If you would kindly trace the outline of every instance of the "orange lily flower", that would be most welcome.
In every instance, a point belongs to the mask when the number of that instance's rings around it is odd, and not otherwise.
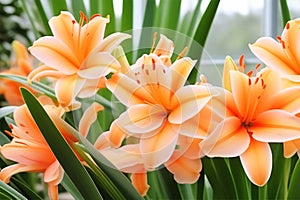
[[[7,132],[13,138],[11,142],[2,146],[1,149],[1,153],[4,157],[18,163],[3,168],[0,173],[0,179],[5,182],[9,182],[11,176],[17,173],[24,172],[42,172],[44,175],[44,182],[48,184],[48,194],[51,199],[58,199],[58,185],[61,181],[63,177],[63,170],[47,143],[31,115],[26,105],[22,105],[15,110],[14,114],[14,118],[16,125],[11,124],[11,133]],[[50,116],[62,116],[64,113],[64,108],[55,106],[50,98],[43,96],[38,99],[44,104],[45,109]],[[64,137],[69,141],[76,142],[76,139],[66,132],[61,131]]]
[[[42,77],[52,77],[57,79],[55,90],[58,101],[64,107],[68,107],[75,110],[80,104],[74,99],[77,97],[83,98],[92,96],[97,92],[99,88],[103,86],[103,78],[108,74],[112,72],[117,72],[120,68],[120,64],[111,54],[115,47],[119,45],[123,40],[129,38],[129,34],[115,33],[110,35],[104,39],[105,27],[109,20],[98,15],[91,16],[90,22],[81,11],[81,17],[78,23],[71,13],[63,11],[59,16],[51,18],[49,22],[50,27],[54,36],[46,36],[41,38],[34,42],[33,46],[29,48],[30,52],[46,65],[39,67],[29,74],[28,81],[36,80]]]
[[[224,74],[229,74],[229,76],[224,76],[224,87],[231,93],[231,97],[225,103],[227,110],[223,119],[201,144],[202,151],[207,155],[211,157],[219,156],[220,157],[234,157],[239,156],[244,169],[249,179],[255,184],[261,186],[266,183],[271,173],[272,165],[272,154],[268,142],[275,142],[280,143],[296,139],[300,137],[300,119],[295,116],[295,112],[299,112],[299,107],[300,87],[294,87],[285,89],[281,88],[280,78],[279,74],[267,68],[262,69],[256,76],[252,76],[250,71],[247,75],[237,70],[237,68],[231,58],[227,57],[224,68]]]
[[[262,61],[270,68],[281,73],[287,86],[298,85],[300,84],[300,71],[299,46],[298,42],[300,37],[300,32],[299,28],[300,24],[300,18],[288,21],[283,31],[281,36],[277,36],[277,41],[272,38],[268,37],[264,37],[260,38],[253,44],[249,46],[252,52]]]
[[[259,39],[253,44],[249,45],[252,52],[270,68],[273,70],[277,71],[281,74],[284,87],[299,86],[300,84],[300,62],[298,50],[300,46],[296,41],[298,41],[300,32],[299,28],[300,24],[300,19],[289,20],[286,25],[284,31],[283,29],[282,35],[277,37],[278,42],[273,39],[268,37],[264,37]],[[289,141],[284,143],[284,155],[286,158],[293,156],[297,151],[299,156],[300,143],[300,139]],[[300,113],[297,113],[298,118]]]
[[[11,65],[10,69],[2,71],[1,73],[3,74],[7,74],[18,75],[27,77],[27,76],[32,70],[33,59],[29,54],[26,48],[21,42],[17,41],[13,41],[12,44],[12,48],[14,52],[15,56]],[[29,87],[23,86],[23,85],[11,80],[5,79],[4,79],[0,81],[0,94],[3,94],[5,98],[9,105],[13,105],[18,106],[24,104],[24,102],[21,94],[19,88],[22,86],[27,88]]]
[[[183,86],[189,73],[195,62],[188,58],[183,58],[175,62],[169,67],[164,66],[159,57],[154,54],[152,55],[145,55],[133,66],[130,74],[124,75],[119,73],[112,76],[107,82],[107,86],[122,103],[128,106],[128,110],[122,114],[114,123],[121,131],[112,131],[111,134],[119,134],[132,135],[140,139],[140,146],[144,162],[147,168],[152,169],[157,167],[169,159],[175,148],[180,131],[180,125],[197,114],[211,98],[210,89],[204,86]],[[109,137],[117,139],[111,142],[117,147],[121,144],[122,137],[112,135]]]
[[[109,144],[109,138],[107,137],[109,132],[105,132],[105,133],[101,135],[95,143],[95,147],[109,160],[116,166],[116,168],[126,173],[132,173],[131,180],[133,185],[142,196],[146,195],[149,188],[147,181],[147,171],[149,171],[145,165],[143,159],[139,144],[128,144],[119,148],[114,148],[111,146],[104,146],[99,144]],[[200,176],[200,172],[202,169],[202,164],[200,158],[201,154],[203,156],[199,146],[200,139],[197,139],[184,136],[179,136],[177,144],[179,148],[174,151],[169,160],[164,163],[164,166],[173,174],[176,181],[181,184],[191,184],[196,182]]]

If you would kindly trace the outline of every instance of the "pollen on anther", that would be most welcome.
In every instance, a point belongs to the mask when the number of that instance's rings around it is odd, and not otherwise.
[[[259,80],[258,76],[255,81],[255,85]]]
[[[75,24],[77,22],[74,20],[72,20],[72,24]]]

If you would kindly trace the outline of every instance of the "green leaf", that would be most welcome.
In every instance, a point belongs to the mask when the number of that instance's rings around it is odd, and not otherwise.
[[[66,190],[68,192],[75,198],[73,199],[80,200],[84,200],[84,199],[81,194],[72,181],[67,174],[64,174],[63,180],[62,180],[61,184]]]
[[[97,0],[91,0],[89,1],[90,7],[90,16],[94,15],[95,14],[99,14],[99,3],[101,3]]]
[[[27,200],[27,198],[25,197],[13,188],[6,184],[2,181],[0,181],[0,189],[2,189],[8,193],[10,195],[16,199],[21,200]]]
[[[180,190],[180,195],[182,200],[189,200],[196,199],[193,194],[192,186],[189,184],[178,184],[179,192]]]
[[[0,145],[2,145],[6,144],[10,142],[10,140],[6,135],[6,134],[0,131]]]
[[[23,6],[24,11],[28,17],[29,20],[31,25],[32,31],[36,39],[41,35],[39,34],[35,24],[35,20],[33,15],[32,17],[32,13],[28,10],[28,6],[29,6],[31,5],[27,5],[27,2],[29,1],[21,0],[22,8]]]
[[[50,0],[51,10],[52,8],[52,14],[55,16],[59,15],[61,11],[67,11],[68,9],[67,5],[66,0]]]
[[[0,119],[8,115],[12,114],[17,107],[18,106],[8,106],[0,108]]]
[[[176,31],[180,13],[181,0],[162,0],[164,1],[160,1],[158,12],[156,12],[155,21],[155,26],[162,28],[166,28],[174,30]]]
[[[280,0],[280,3],[282,15],[282,22],[284,28],[286,24],[291,18],[287,2],[286,0]]]
[[[4,78],[9,79],[29,87],[35,90],[52,98],[56,98],[55,94],[53,89],[46,85],[40,82],[33,81],[31,84],[29,84],[26,77],[17,75],[5,74],[0,74],[0,78]]]
[[[289,187],[287,199],[299,199],[300,197],[299,183],[300,177],[300,160],[299,158],[294,168],[293,172],[291,176]]]
[[[19,179],[15,177],[12,177],[10,181],[10,184],[16,189],[18,189],[18,191],[29,199],[42,200],[42,199],[34,190],[29,184],[29,183]],[[33,175],[31,174],[23,174],[26,175]]]
[[[110,17],[110,22],[106,27],[105,34],[106,36],[112,33],[117,31],[116,28],[115,16],[114,11],[113,0],[99,0],[99,8],[98,12],[104,17],[106,17],[108,14]]]
[[[78,22],[80,18],[80,11],[82,11],[86,16],[87,14],[87,13],[84,3],[84,1],[80,0],[72,0],[71,3],[72,8],[72,12],[75,18],[75,20],[76,18]]]
[[[41,18],[43,26],[44,26],[45,33],[43,34],[48,35],[52,35],[52,33],[50,27],[48,23],[48,18],[45,11],[43,6],[41,2],[41,0],[34,0],[36,6],[39,12],[38,12]]]
[[[116,168],[112,163],[108,160],[85,138],[76,130],[73,127],[66,123],[62,124],[64,123],[63,119],[57,118],[59,119],[56,119],[61,121],[60,125],[63,124],[63,125],[65,130],[69,133],[74,135],[82,144],[85,148],[88,154],[89,153],[90,154],[97,165],[111,180],[117,187],[122,194],[123,194],[126,199],[137,199],[135,200],[143,199],[135,189],[132,185],[131,183],[125,175],[118,170]]]
[[[124,31],[131,30],[133,27],[133,0],[125,0],[127,1],[123,1],[122,15],[121,20],[121,29],[122,33]]]
[[[201,59],[201,57],[209,31],[213,21],[219,5],[220,0],[211,0],[203,15],[202,16],[201,20],[193,37],[193,39],[203,48],[199,49],[198,50],[197,48],[193,43],[191,47],[190,47],[188,55],[193,58],[197,58],[198,60],[198,64]],[[198,69],[196,66],[192,71],[188,79],[189,83],[195,83],[197,79],[198,73]],[[196,48],[197,50],[196,52],[195,50]]]
[[[102,198],[93,181],[86,170],[76,156],[68,144],[58,130],[54,124],[51,119],[38,101],[27,89],[21,88],[21,92],[26,103],[29,109],[31,114],[50,147],[53,152],[63,168],[82,195],[86,199],[102,199]]]
[[[209,200],[213,199],[213,189],[209,181],[206,176],[205,174],[204,179],[204,183],[203,196],[203,200]]]

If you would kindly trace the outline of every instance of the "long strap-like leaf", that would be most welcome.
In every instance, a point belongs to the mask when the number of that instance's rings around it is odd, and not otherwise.
[[[78,189],[82,195],[86,199],[102,199],[102,198],[93,181],[86,170],[76,156],[70,147],[56,127],[42,106],[39,102],[27,89],[21,88],[21,92],[32,116],[57,159],[74,184]]]

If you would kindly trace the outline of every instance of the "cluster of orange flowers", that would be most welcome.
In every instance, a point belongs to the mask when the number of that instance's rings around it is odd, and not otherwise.
[[[81,106],[77,98],[86,98],[95,95],[100,88],[107,87],[127,109],[111,125],[110,130],[101,134],[94,146],[120,170],[131,175],[132,182],[141,195],[145,195],[149,187],[147,183],[147,172],[152,171],[163,165],[171,172],[178,183],[187,184],[197,182],[202,168],[201,157],[239,157],[246,174],[254,184],[261,186],[268,181],[272,168],[272,153],[268,143],[284,143],[284,156],[290,157],[300,150],[300,119],[298,115],[300,111],[300,58],[299,53],[300,19],[289,21],[278,41],[271,38],[262,38],[250,46],[253,53],[268,66],[261,70],[245,73],[245,65],[241,57],[238,67],[230,57],[226,57],[223,73],[223,87],[213,86],[202,76],[200,82],[193,85],[185,85],[187,78],[196,62],[188,57],[179,56],[173,63],[171,59],[174,48],[173,42],[162,34],[155,49],[139,58],[134,65],[129,65],[119,45],[124,40],[131,37],[127,34],[115,33],[104,38],[105,27],[109,20],[98,15],[93,16],[89,21],[82,13],[78,23],[69,12],[62,12],[59,16],[51,18],[49,22],[53,35],[40,38],[29,49],[30,53],[44,64],[28,73],[32,58],[18,47],[22,55],[17,58],[20,74],[28,77],[29,82],[45,77],[54,79],[54,85],[57,103],[44,96],[39,97],[50,117],[54,115],[62,117],[65,112],[77,109]],[[21,105],[14,112],[15,125],[11,125],[11,132],[7,132],[13,137],[11,143],[1,146],[1,152],[3,156],[18,163],[0,170],[0,179],[7,182],[12,175],[20,172],[29,171],[44,172],[44,182],[48,183],[49,197],[57,199],[57,187],[63,176],[63,171],[39,130],[25,105]],[[83,136],[87,135],[90,126],[97,116],[97,112],[104,108],[100,105],[94,102],[80,120],[79,131]],[[4,93],[9,103],[15,103],[9,99],[16,99],[14,91],[6,94],[7,88],[16,85],[11,81],[1,81],[0,92]],[[62,128],[61,132],[68,142],[78,142]],[[120,57],[113,57],[112,51],[119,51]],[[14,73],[12,70],[4,73]],[[113,75],[108,78],[108,73]]]

